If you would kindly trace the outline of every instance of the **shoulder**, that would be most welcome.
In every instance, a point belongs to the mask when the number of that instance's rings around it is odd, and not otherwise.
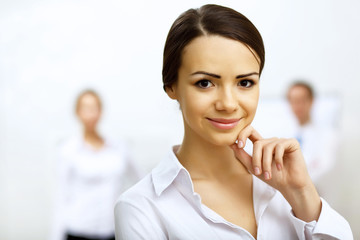
[[[153,186],[151,172],[135,185],[123,193],[116,202],[115,207],[115,229],[116,237],[120,239],[166,239],[162,225],[157,214],[156,201],[157,197]]]
[[[122,146],[127,145],[125,140],[124,139],[116,138],[105,135],[104,137],[103,135],[103,139],[106,144],[113,146]]]
[[[181,168],[174,158],[175,158],[174,153],[170,152],[170,154],[166,155],[163,160],[159,162],[157,166],[141,180],[136,184],[121,195],[117,201],[116,206],[129,206],[138,207],[144,210],[148,208],[150,212],[155,210],[153,209],[160,209],[162,204],[167,203],[171,198],[172,200],[172,195],[162,194],[166,188],[168,193],[176,192],[173,183],[178,176],[178,174],[181,170]]]
[[[113,138],[108,136],[104,136],[103,138],[106,146],[110,149],[123,153],[127,153],[130,145],[125,139]]]
[[[64,156],[70,155],[75,152],[80,148],[81,144],[81,138],[78,136],[72,136],[72,137],[65,139],[60,142],[57,147],[58,154]]]
[[[133,186],[122,194],[118,199],[116,203],[116,205],[118,205],[124,203],[130,203],[133,205],[138,205],[142,204],[144,199],[148,199],[149,200],[155,198],[156,196],[154,189],[154,187],[152,181],[151,173],[150,173],[146,175],[146,176]]]

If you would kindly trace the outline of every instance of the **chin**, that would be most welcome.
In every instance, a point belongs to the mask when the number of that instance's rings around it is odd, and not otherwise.
[[[236,136],[214,136],[211,140],[212,144],[219,146],[229,146],[235,143],[236,139]]]

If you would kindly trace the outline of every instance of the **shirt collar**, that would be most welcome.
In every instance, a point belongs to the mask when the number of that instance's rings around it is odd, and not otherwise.
[[[152,170],[152,179],[156,194],[159,196],[161,195],[163,191],[167,189],[178,177],[181,178],[180,181],[185,181],[191,185],[192,185],[191,180],[190,174],[188,172],[181,164],[178,160],[174,152],[178,149],[179,146],[174,146],[171,151],[169,151],[168,155],[157,167]]]
[[[114,144],[106,138],[103,138],[104,142],[104,144],[102,148],[98,150],[96,150],[93,148],[87,143],[85,141],[84,137],[81,135],[77,135],[75,138],[75,139],[77,143],[78,148],[89,151],[94,152],[100,152],[107,148],[110,148],[114,146]]]
[[[193,194],[197,196],[197,199],[200,203],[200,199],[198,195],[194,193],[194,190],[190,175],[188,172],[181,164],[178,160],[174,152],[176,151],[179,146],[174,146],[172,150],[168,154],[168,155],[157,167],[152,170],[152,179],[155,191],[158,197],[172,184],[176,184],[175,185],[182,193],[189,194]],[[275,195],[277,191],[261,180],[254,176],[253,177],[253,193],[255,216],[257,222],[259,221],[265,210]]]

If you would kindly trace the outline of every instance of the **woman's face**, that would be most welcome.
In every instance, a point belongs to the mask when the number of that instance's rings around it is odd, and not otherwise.
[[[100,106],[99,101],[96,97],[91,94],[85,94],[85,95],[81,97],[77,111],[77,114],[79,119],[85,128],[85,129],[90,130],[95,130],[98,122],[101,116],[101,110]]]
[[[215,35],[197,37],[184,48],[181,66],[178,72],[178,79],[171,89],[167,89],[168,95],[179,102],[184,121],[185,129],[185,137],[195,138],[207,140],[216,145],[230,145],[234,143],[240,131],[252,122],[257,108],[259,93],[259,64],[254,55],[247,46],[238,41]]]

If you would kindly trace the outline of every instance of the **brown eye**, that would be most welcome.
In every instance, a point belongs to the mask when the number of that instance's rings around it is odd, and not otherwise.
[[[242,80],[237,84],[240,86],[245,88],[249,88],[254,85],[254,82],[251,80]]]
[[[205,89],[210,87],[214,85],[210,82],[212,81],[206,80],[201,80],[197,82],[196,81],[196,85],[201,88],[204,88]]]

